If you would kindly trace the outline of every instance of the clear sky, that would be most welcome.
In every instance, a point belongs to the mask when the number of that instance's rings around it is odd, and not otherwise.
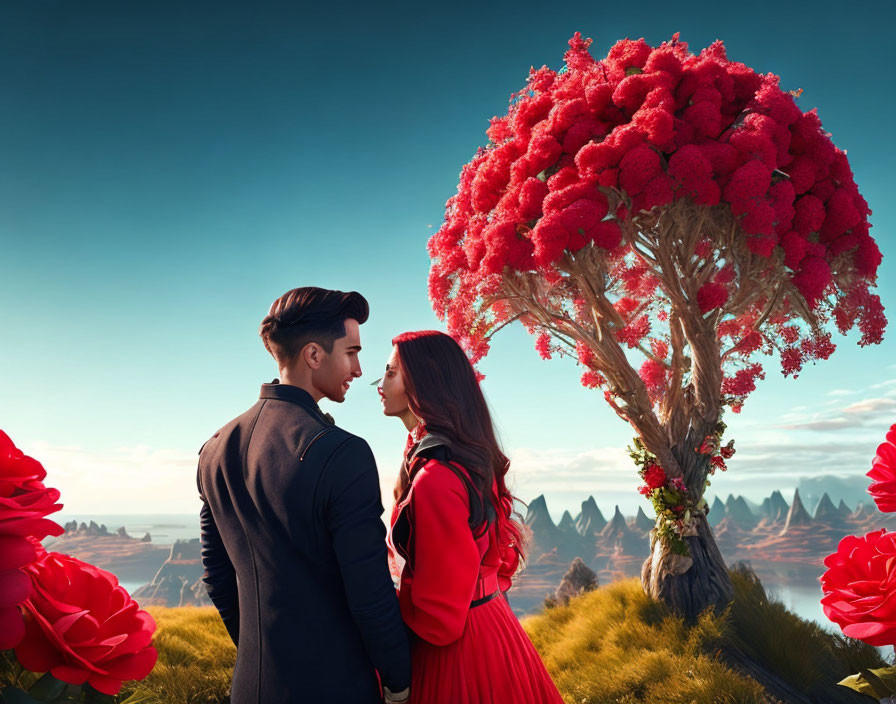
[[[895,12],[885,2],[721,4],[715,3],[343,3],[119,2],[33,0],[0,4],[0,424],[25,451],[43,461],[70,514],[195,511],[196,450],[219,426],[251,405],[276,371],[256,333],[272,299],[299,284],[361,291],[371,301],[371,319],[362,329],[364,375],[341,407],[323,403],[341,425],[369,440],[379,461],[384,485],[393,481],[405,435],[397,420],[383,418],[372,382],[385,364],[394,333],[439,326],[426,298],[427,239],[442,220],[445,200],[455,192],[459,169],[484,142],[489,117],[506,112],[508,96],[523,85],[530,65],[560,68],[567,41],[576,29],[593,38],[595,57],[625,36],[657,44],[678,30],[694,51],[721,37],[731,58],[780,75],[784,89],[802,88],[801,108],[817,107],[825,127],[848,153],[859,187],[873,209],[872,230],[884,254],[879,291],[892,321],[896,316],[893,180],[894,60],[888,45]],[[760,498],[775,488],[792,489],[798,477],[823,472],[862,475],[896,412],[896,357],[891,332],[878,348],[857,348],[855,336],[840,339],[834,358],[785,381],[771,359],[767,378],[729,425],[740,451],[713,489]],[[579,370],[568,360],[542,362],[524,330],[509,327],[500,334],[483,366],[485,390],[512,460],[517,494],[526,501],[543,492],[556,515],[593,493],[606,513],[616,503],[634,511],[636,476],[624,449],[633,434],[596,393],[578,386]]]

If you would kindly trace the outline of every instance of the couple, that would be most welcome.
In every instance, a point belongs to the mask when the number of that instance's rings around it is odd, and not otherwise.
[[[198,482],[201,499],[202,558],[206,588],[238,650],[231,695],[232,704],[413,702],[423,704],[563,704],[558,692],[504,596],[521,557],[521,526],[512,519],[512,498],[504,482],[508,463],[495,438],[489,412],[469,361],[452,337],[433,331],[398,335],[379,390],[385,415],[401,418],[409,432],[387,540],[377,467],[367,442],[338,427],[316,404],[323,397],[342,403],[351,381],[361,375],[359,326],[368,319],[368,304],[362,295],[309,287],[291,290],[275,301],[259,332],[278,365],[281,381],[262,385],[260,399],[252,408],[220,429],[200,450]]]

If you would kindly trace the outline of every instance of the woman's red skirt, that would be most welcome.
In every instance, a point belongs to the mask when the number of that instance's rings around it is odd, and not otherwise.
[[[410,704],[564,704],[561,697],[534,647],[505,599],[500,596],[470,609],[461,639],[446,646],[435,646],[417,637],[412,643],[412,678]]]

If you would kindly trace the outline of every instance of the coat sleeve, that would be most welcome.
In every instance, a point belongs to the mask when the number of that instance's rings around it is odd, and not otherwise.
[[[211,600],[217,609],[234,644],[238,645],[239,621],[239,602],[235,569],[228,555],[201,487],[201,479],[197,471],[197,483],[202,504],[200,514],[201,560],[204,571],[202,579]]]
[[[463,483],[449,468],[434,464],[420,470],[414,480],[412,498],[412,568],[410,589],[400,591],[400,603],[404,620],[412,630],[425,640],[435,645],[447,645],[459,639],[463,632],[479,574],[481,557],[469,525],[469,498]]]
[[[383,684],[396,693],[410,685],[410,651],[407,632],[403,623],[388,565],[385,525],[382,520],[383,508],[379,478],[373,454],[365,441],[353,436],[336,449],[326,463],[325,519],[342,577],[351,614],[361,633],[368,655],[379,673]]]

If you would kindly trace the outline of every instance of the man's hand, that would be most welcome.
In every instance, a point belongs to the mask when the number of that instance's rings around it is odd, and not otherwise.
[[[386,687],[383,687],[385,704],[400,704],[409,700],[409,692],[410,688],[408,687],[399,692],[393,693]]]

